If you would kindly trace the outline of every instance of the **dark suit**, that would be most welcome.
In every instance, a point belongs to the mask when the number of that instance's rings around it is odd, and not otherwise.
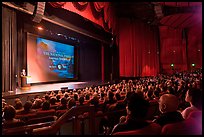
[[[166,125],[167,124],[172,123],[179,122],[184,120],[180,112],[174,111],[176,112],[169,112],[161,114],[156,120],[155,122],[162,126]]]

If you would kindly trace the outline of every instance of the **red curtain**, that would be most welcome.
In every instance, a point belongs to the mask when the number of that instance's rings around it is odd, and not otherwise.
[[[119,21],[120,25],[119,26],[119,56],[120,76],[123,77],[128,77],[147,76],[153,76],[159,73],[159,59],[157,38],[157,34],[155,28],[137,20],[133,19],[121,18]]]
[[[187,70],[187,65],[186,46],[186,36],[185,32],[181,29],[176,29],[165,26],[161,26],[160,29],[160,53],[161,51],[160,58],[162,70],[165,73],[172,73],[174,69],[175,70],[179,71],[186,70]],[[174,64],[174,66],[173,68],[169,65]]]
[[[191,65],[193,63],[195,63],[195,68],[201,68],[202,66],[202,23],[198,24],[198,25],[194,27],[189,29],[188,32],[188,48],[187,52],[188,56],[188,65],[190,69],[193,69]]]
[[[115,33],[116,29],[115,28],[116,20],[115,13],[110,2],[49,2],[53,7],[58,8],[63,8],[72,12],[76,13],[89,20],[99,25],[105,29],[103,30],[110,31],[108,32],[112,31],[112,33]]]

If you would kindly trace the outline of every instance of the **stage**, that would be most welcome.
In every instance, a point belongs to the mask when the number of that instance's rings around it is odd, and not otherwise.
[[[61,88],[65,88],[68,87],[68,90],[79,89],[88,87],[92,86],[96,86],[100,85],[100,86],[109,84],[109,82],[99,81],[89,81],[83,82],[83,81],[81,82],[69,82],[59,83],[45,84],[31,85],[30,89],[24,90],[23,90],[20,88],[18,88],[14,91],[10,91],[3,93],[2,92],[2,97],[6,99],[11,99],[23,97],[25,95],[27,96],[25,97],[32,96],[33,96],[37,94],[41,95],[46,93],[47,91],[60,90]]]

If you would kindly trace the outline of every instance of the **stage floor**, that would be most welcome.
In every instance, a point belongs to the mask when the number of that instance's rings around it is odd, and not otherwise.
[[[31,85],[31,88],[26,90],[22,90],[21,88],[17,88],[16,91],[12,91],[6,92],[3,94],[3,97],[9,96],[13,96],[25,94],[38,93],[49,91],[55,90],[59,90],[63,87],[64,89],[64,87],[68,87],[68,89],[79,89],[92,86],[94,85],[98,86],[96,85],[105,85],[109,83],[110,82],[94,81],[88,81],[86,82],[70,82],[60,83],[44,84],[35,85]]]

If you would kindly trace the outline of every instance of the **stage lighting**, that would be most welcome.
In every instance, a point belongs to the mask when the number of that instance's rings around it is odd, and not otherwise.
[[[192,67],[196,66],[194,65],[196,64],[192,63]]]
[[[39,26],[39,27],[36,28],[39,30],[43,30],[43,28]]]
[[[174,64],[171,64],[171,67],[174,67]]]

